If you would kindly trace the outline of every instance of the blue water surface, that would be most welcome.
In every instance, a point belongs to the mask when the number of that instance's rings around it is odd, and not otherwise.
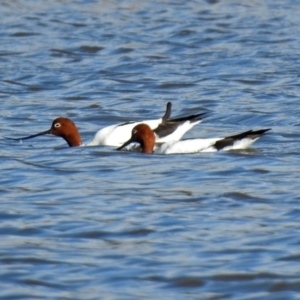
[[[3,0],[0,4],[0,99],[1,103],[0,176],[0,299],[268,299],[300,299],[300,236],[299,138],[300,56],[300,1],[256,1],[180,0],[152,1],[49,0],[41,1]],[[173,102],[172,117],[207,111],[209,116],[184,137],[221,137],[251,129],[272,128],[271,132],[265,135],[249,149],[243,151],[178,155],[144,155],[139,153],[119,152],[112,147],[85,147],[69,148],[63,139],[51,136],[45,136],[21,142],[8,140],[3,137],[21,137],[49,129],[54,118],[61,116],[69,117],[77,124],[84,142],[88,142],[98,129],[120,122],[158,118],[163,115],[167,101]]]

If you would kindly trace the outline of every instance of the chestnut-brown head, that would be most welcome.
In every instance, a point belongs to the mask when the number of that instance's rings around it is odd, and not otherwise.
[[[137,124],[132,130],[132,134],[130,139],[116,150],[120,150],[132,143],[139,143],[141,147],[141,151],[144,153],[153,153],[153,149],[155,144],[155,135],[151,128],[146,124]]]
[[[75,125],[70,119],[62,117],[59,117],[54,120],[52,124],[51,128],[45,131],[25,137],[19,138],[10,138],[8,139],[17,140],[23,140],[33,138],[39,136],[48,134],[52,134],[64,138],[70,147],[73,147],[82,145],[82,143],[80,135]]]
[[[63,138],[67,142],[70,147],[80,146],[82,144],[81,137],[77,128],[73,121],[67,118],[61,117],[57,117],[53,122],[49,133]]]

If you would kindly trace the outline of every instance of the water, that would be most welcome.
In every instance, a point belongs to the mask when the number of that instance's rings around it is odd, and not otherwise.
[[[190,114],[206,110],[210,112],[204,122],[188,133],[185,137],[219,137],[249,129],[272,128],[271,132],[255,143],[251,149],[233,153],[205,153],[193,155],[147,155],[114,151],[111,147],[68,148],[62,139],[49,136],[18,142],[1,139],[0,220],[0,299],[278,299],[300,299],[299,202],[299,99],[300,5],[299,1],[222,1],[38,1],[4,1],[0,3],[1,27],[0,66],[1,136],[24,136],[48,129],[53,119],[60,115],[72,118],[78,126],[84,141],[88,142],[99,128],[123,121],[157,118],[163,115],[166,103],[173,101],[173,116]]]

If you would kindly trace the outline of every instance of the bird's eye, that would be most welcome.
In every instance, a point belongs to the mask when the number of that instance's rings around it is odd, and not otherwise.
[[[61,125],[60,123],[56,123],[55,122],[54,127],[58,128],[62,126]]]

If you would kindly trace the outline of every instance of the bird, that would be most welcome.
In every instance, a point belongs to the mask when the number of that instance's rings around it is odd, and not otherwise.
[[[162,143],[181,139],[184,134],[193,127],[201,122],[203,118],[207,113],[200,113],[178,118],[170,119],[172,103],[168,101],[165,113],[163,117],[158,119],[138,122],[134,122],[132,121],[109,126],[99,130],[91,141],[85,145],[83,144],[80,133],[75,124],[71,119],[64,117],[59,117],[53,120],[51,128],[45,131],[24,137],[18,138],[6,138],[13,140],[24,140],[33,138],[39,136],[50,134],[61,137],[67,142],[70,147],[83,146],[92,146],[103,145],[116,147],[121,145],[130,138],[132,129],[138,124],[145,123],[153,129],[157,142]]]
[[[151,154],[151,153],[164,154],[196,153],[201,152],[211,152],[244,149],[248,147],[264,134],[271,129],[249,130],[238,134],[220,138],[213,138],[203,139],[199,138],[174,141],[167,142],[160,144],[156,142],[155,134],[147,124],[137,124],[132,130],[131,138],[121,146],[115,150],[121,150],[132,143],[138,143],[140,146],[141,152]]]
[[[178,118],[170,119],[172,103],[168,101],[165,113],[163,117],[158,119],[138,122],[131,121],[119,124],[112,125],[104,128],[98,131],[91,142],[87,143],[87,146],[103,145],[114,146],[118,146],[122,145],[125,141],[129,139],[131,134],[132,129],[137,125],[143,123],[147,123],[154,132],[156,136],[156,141],[159,143],[163,143],[169,141],[176,140],[180,140],[184,134],[202,121],[203,117],[207,114],[206,112],[187,116]]]

